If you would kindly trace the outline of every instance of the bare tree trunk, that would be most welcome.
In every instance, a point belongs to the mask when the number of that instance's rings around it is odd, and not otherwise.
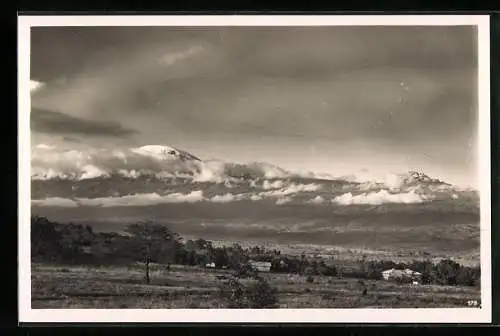
[[[145,274],[146,284],[148,284],[150,283],[149,266],[150,261],[149,257],[150,256],[146,257],[145,264]]]

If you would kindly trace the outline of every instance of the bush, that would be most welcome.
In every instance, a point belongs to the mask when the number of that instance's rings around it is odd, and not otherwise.
[[[266,280],[261,278],[257,283],[253,284],[248,287],[248,297],[250,308],[272,308],[276,306],[277,300],[277,289],[269,284]]]
[[[234,277],[241,278],[257,278],[258,276],[258,271],[249,264],[247,263],[239,266],[233,274]]]
[[[376,262],[370,261],[367,265],[365,269],[366,273],[366,277],[367,279],[378,280],[382,279],[382,273],[385,269],[382,267],[387,266],[380,263],[378,265]]]
[[[247,299],[245,296],[245,289],[243,285],[236,279],[232,279],[226,284],[221,289],[221,294],[222,298],[228,301],[228,308],[244,308],[248,307]]]
[[[312,283],[314,282],[314,278],[313,276],[309,274],[306,279],[307,283]]]
[[[479,267],[476,267],[472,268],[461,268],[457,276],[457,283],[461,285],[472,286],[479,286],[480,284],[480,269]]]
[[[326,276],[331,276],[333,277],[338,275],[338,272],[335,266],[331,265],[332,266],[327,266],[322,270],[322,274]]]
[[[269,308],[274,308],[277,302],[277,289],[273,287],[263,278],[259,278],[256,283],[251,284],[246,287],[237,279],[232,279],[221,287],[221,297],[228,302],[228,308],[234,309],[235,308],[252,308],[256,309]]]

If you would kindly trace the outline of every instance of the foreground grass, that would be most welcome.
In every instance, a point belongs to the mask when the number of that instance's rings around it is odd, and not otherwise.
[[[162,265],[155,265],[151,274],[152,282],[148,285],[144,284],[142,266],[137,264],[126,267],[59,266],[43,264],[32,264],[32,309],[66,309],[73,308],[108,309],[143,308],[154,309],[177,308],[227,308],[227,303],[220,299],[219,287],[230,274],[226,271],[215,272],[193,267],[174,265],[170,271],[166,271]],[[285,308],[403,308],[466,307],[467,300],[480,300],[480,289],[471,287],[443,286],[424,285],[416,286],[400,285],[384,281],[366,281],[319,276],[314,277],[314,283],[307,283],[305,276],[269,273],[263,275],[272,286],[277,287],[279,306]],[[366,295],[361,295],[364,288],[368,289]]]

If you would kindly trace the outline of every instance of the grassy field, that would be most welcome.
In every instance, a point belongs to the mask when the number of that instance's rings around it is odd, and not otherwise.
[[[161,265],[153,265],[151,275],[151,281],[149,285],[144,284],[144,272],[140,263],[124,267],[59,266],[44,264],[32,264],[32,309],[67,309],[71,308],[88,309],[104,308],[119,309],[209,308],[227,308],[227,303],[220,298],[220,285],[231,275],[226,271],[210,271],[194,267],[173,265],[169,272]],[[271,273],[263,275],[270,284],[278,289],[278,302],[280,308],[404,308],[467,307],[467,300],[480,300],[480,289],[471,287],[421,285],[412,286],[397,284],[385,281],[362,280],[332,277],[314,276],[314,283],[308,283],[305,276]],[[368,289],[366,295],[361,295],[364,288]]]

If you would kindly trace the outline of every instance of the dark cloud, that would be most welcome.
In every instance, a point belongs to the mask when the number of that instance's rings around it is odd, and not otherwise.
[[[81,143],[81,139],[75,137],[65,136],[64,135],[63,139],[65,142],[76,143]]]
[[[136,130],[125,128],[116,122],[92,121],[82,119],[57,112],[44,109],[34,108],[31,113],[31,129],[37,132],[51,134],[78,134],[88,136],[115,137],[128,137],[137,133]]]

